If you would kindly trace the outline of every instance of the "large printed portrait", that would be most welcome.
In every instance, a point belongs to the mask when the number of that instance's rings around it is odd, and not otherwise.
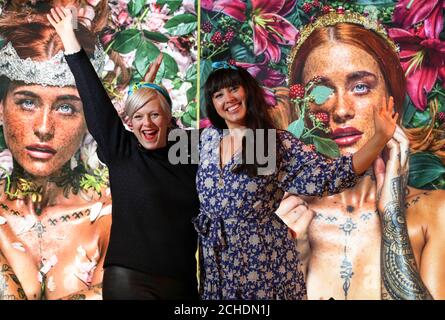
[[[445,131],[445,2],[441,0],[353,0],[349,1],[293,0],[0,0],[0,299],[102,299],[103,264],[110,235],[112,201],[106,165],[100,162],[95,141],[88,132],[79,95],[75,86],[63,84],[63,78],[53,77],[55,68],[62,63],[62,43],[44,15],[55,5],[70,6],[77,14],[77,37],[92,61],[97,64],[99,75],[124,123],[129,124],[123,110],[130,84],[151,77],[168,90],[173,102],[173,115],[179,128],[209,127],[202,88],[209,74],[222,62],[248,71],[260,82],[276,127],[290,131],[311,149],[331,158],[356,152],[374,135],[373,114],[391,96],[399,113],[400,139],[393,140],[355,186],[337,195],[321,197],[305,197],[287,194],[276,212],[285,222],[296,226],[296,244],[306,281],[308,299],[445,299]],[[299,217],[297,207],[302,203],[314,212],[312,216]],[[162,63],[155,74],[150,72],[150,66],[162,52]]]
[[[1,120],[0,141],[0,240],[0,299],[101,299],[103,263],[108,244],[111,222],[111,197],[106,166],[100,162],[95,142],[87,130],[80,98],[75,85],[64,85],[64,75],[57,79],[53,70],[63,63],[62,57],[63,46],[58,36],[47,20],[46,15],[52,6],[61,5],[68,6],[77,13],[77,35],[82,46],[95,64],[100,65],[99,75],[123,121],[127,121],[122,111],[129,85],[146,77],[151,63],[162,53],[164,57],[153,81],[167,88],[173,102],[173,114],[178,127],[196,127],[197,32],[197,15],[194,1],[136,0],[127,1],[77,0],[31,1],[1,1],[0,28],[0,116]],[[101,59],[96,54],[100,46],[105,53]]]
[[[357,152],[374,134],[373,116],[375,109],[391,96],[394,100],[404,138],[388,147],[356,186],[337,195],[315,198],[290,195],[284,199],[277,213],[285,220],[297,205],[304,203],[315,213],[311,219],[303,218],[301,232],[297,234],[297,244],[305,270],[308,299],[400,299],[445,298],[445,278],[442,271],[445,263],[444,215],[445,153],[445,64],[444,6],[442,1],[379,0],[335,1],[311,0],[304,1],[288,0],[267,1],[257,0],[201,0],[201,47],[200,76],[202,85],[215,65],[225,64],[247,69],[262,85],[276,126],[290,131],[313,149],[331,158]],[[206,103],[201,93],[201,126],[211,125],[206,118]],[[409,167],[408,179],[400,178]]]

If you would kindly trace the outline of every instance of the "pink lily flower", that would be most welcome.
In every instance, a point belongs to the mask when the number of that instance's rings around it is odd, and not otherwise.
[[[264,97],[265,95],[266,104],[271,107],[276,106],[277,104],[277,100],[274,93],[269,89],[265,87],[263,87]]]
[[[279,62],[281,58],[281,52],[280,45],[294,45],[298,32],[297,28],[284,18],[283,15],[287,15],[293,8],[295,6],[296,0],[276,0],[272,1],[268,0],[252,0],[252,21],[254,33],[253,39],[254,41],[254,52],[256,56],[267,52],[273,62]]]
[[[246,3],[240,0],[201,0],[201,8],[202,8],[208,11],[221,12],[243,23],[246,19]]]
[[[283,84],[284,80],[285,80],[286,76],[276,70],[272,68],[268,67],[268,64],[270,59],[266,53],[265,61],[258,63],[254,63],[236,62],[236,65],[245,69],[255,78],[262,82],[263,85],[267,87],[275,87]]]
[[[408,29],[413,26],[423,21],[427,38],[438,38],[443,28],[444,19],[443,10],[445,7],[445,0],[400,0],[396,5],[393,16],[393,22],[401,25],[404,29]]]
[[[423,27],[414,32],[414,29],[406,30],[394,28],[388,30],[390,36],[400,47],[400,61],[407,78],[407,90],[410,97],[415,106],[421,110],[425,110],[427,103],[427,95],[432,89],[438,77],[444,80],[445,70],[444,71],[445,59],[445,42],[435,39],[426,38],[425,31]]]

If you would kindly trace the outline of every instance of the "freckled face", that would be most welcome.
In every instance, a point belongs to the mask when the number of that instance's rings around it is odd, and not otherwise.
[[[71,158],[79,148],[86,131],[86,127],[81,100],[75,87],[47,87],[36,85],[12,85],[9,90],[4,100],[0,102],[0,110],[6,143],[14,158],[28,173],[36,177],[47,177],[59,171]]]
[[[306,83],[315,76],[319,75],[322,79],[322,84],[335,90],[325,103],[321,105],[312,104],[310,109],[314,112],[326,112],[329,116],[329,125],[332,132],[331,136],[338,145],[342,153],[353,153],[360,149],[374,134],[373,109],[379,108],[383,97],[388,97],[386,85],[378,64],[373,57],[363,50],[354,46],[337,42],[330,42],[314,49],[309,55],[303,70],[303,82]]]
[[[238,85],[233,87],[223,88],[215,92],[212,96],[212,101],[215,108],[219,116],[221,116],[225,121],[229,129],[230,128],[236,128],[241,127],[245,125],[246,116],[247,112],[247,94],[243,86]]]

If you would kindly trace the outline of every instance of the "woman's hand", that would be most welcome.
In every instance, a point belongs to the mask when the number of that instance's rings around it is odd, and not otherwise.
[[[394,113],[394,101],[393,97],[389,97],[389,102],[387,102],[386,97],[382,99],[382,104],[379,110],[374,109],[374,118],[375,134],[378,138],[383,140],[385,143],[390,140],[394,133],[397,125],[398,113]]]
[[[276,213],[290,229],[294,237],[298,240],[307,240],[308,228],[311,222],[314,215],[314,211],[308,208],[307,203],[299,197],[294,195],[286,194],[281,202],[279,207],[276,211]]]
[[[74,30],[74,19],[72,11],[66,7],[56,7],[51,9],[50,14],[47,14],[47,18],[50,23],[55,29],[61,40],[64,46],[66,54],[74,53],[80,51],[81,47],[75,35]]]
[[[387,104],[386,98],[382,98],[382,104],[379,110],[374,109],[374,116],[375,132],[372,138],[367,141],[364,146],[353,155],[353,166],[355,173],[360,174],[367,170],[377,158],[393,135],[397,125],[398,113],[394,113],[394,102],[391,96]]]
[[[306,279],[311,251],[308,235],[309,226],[315,214],[313,210],[309,209],[307,204],[304,200],[297,196],[286,193],[281,202],[279,207],[276,211],[276,213],[284,222],[289,228],[296,242],[296,249],[299,254],[298,256],[300,263],[296,268],[302,271]]]
[[[144,81],[153,83],[156,77],[158,71],[163,60],[163,55],[164,54],[160,53],[153,63],[151,63],[149,67],[145,76],[144,77]]]
[[[397,125],[393,136],[387,144],[387,149],[389,154],[389,158],[385,165],[381,158],[377,159],[374,167],[377,183],[377,191],[379,196],[378,201],[378,209],[381,214],[391,205],[397,205],[401,208],[404,208],[405,195],[405,191],[407,184],[409,168],[409,163],[408,159],[409,151],[409,141],[402,129]]]

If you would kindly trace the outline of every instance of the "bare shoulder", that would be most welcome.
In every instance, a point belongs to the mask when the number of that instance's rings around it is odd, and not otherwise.
[[[407,214],[418,217],[422,221],[424,225],[428,225],[428,227],[440,228],[445,231],[445,190],[421,190],[409,187],[408,190],[408,194],[406,200],[406,204]]]

